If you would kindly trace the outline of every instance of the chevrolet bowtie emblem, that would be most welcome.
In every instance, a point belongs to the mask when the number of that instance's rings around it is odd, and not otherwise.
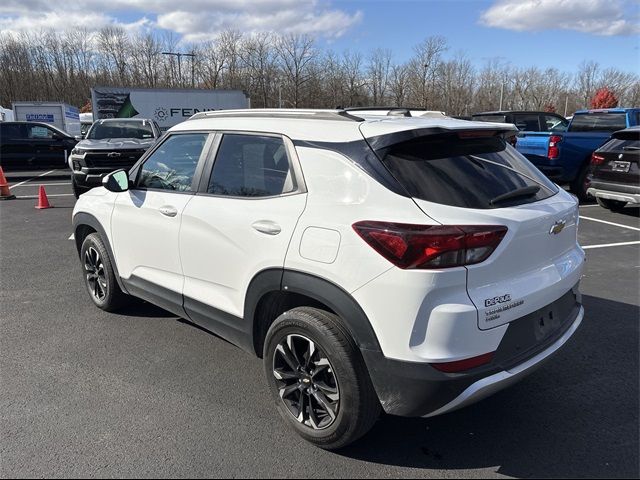
[[[564,228],[566,224],[566,220],[561,220],[554,223],[549,232],[549,234],[553,234],[556,235],[560,233]]]

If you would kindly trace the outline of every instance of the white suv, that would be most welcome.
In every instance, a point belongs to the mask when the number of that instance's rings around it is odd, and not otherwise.
[[[434,416],[468,405],[524,377],[564,345],[580,325],[584,312],[578,287],[586,256],[577,242],[578,212],[576,199],[549,181],[505,140],[516,132],[514,125],[458,121],[439,114],[419,114],[407,111],[238,110],[200,113],[175,127],[128,172],[117,171],[104,178],[103,186],[80,196],[73,213],[75,238],[89,294],[97,306],[111,312],[134,295],[198,324],[264,360],[266,377],[281,416],[304,438],[325,449],[341,448],[369,431],[381,411],[400,416]]]

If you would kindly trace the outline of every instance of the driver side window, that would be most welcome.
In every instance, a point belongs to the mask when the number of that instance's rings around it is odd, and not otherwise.
[[[170,136],[142,165],[136,187],[144,189],[157,189],[180,192],[191,192],[193,179],[198,162],[208,136],[206,133],[178,134]]]

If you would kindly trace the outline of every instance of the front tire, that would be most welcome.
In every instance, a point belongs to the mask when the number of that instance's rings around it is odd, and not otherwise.
[[[609,210],[614,212],[618,212],[622,211],[625,206],[626,206],[627,202],[609,199],[601,198],[597,197],[596,199],[598,204],[602,207]]]
[[[81,194],[85,193],[91,189],[84,187],[78,185],[73,174],[71,176],[72,190],[75,197],[77,199],[79,198]]]
[[[264,362],[267,381],[280,414],[288,425],[307,441],[323,449],[332,450],[341,448],[357,440],[369,431],[380,414],[380,404],[370,379],[359,349],[336,315],[318,309],[307,307],[299,307],[286,312],[276,319],[267,333],[264,349]]]
[[[80,255],[84,276],[85,285],[90,296],[95,305],[99,308],[106,311],[114,311],[122,307],[127,304],[130,297],[122,292],[117,282],[111,260],[102,240],[98,233],[92,233],[85,238],[82,244]]]

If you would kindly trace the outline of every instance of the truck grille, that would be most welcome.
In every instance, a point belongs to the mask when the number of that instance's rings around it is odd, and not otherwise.
[[[122,150],[110,152],[109,151],[101,152],[87,152],[84,159],[87,167],[91,168],[95,167],[100,168],[129,168],[144,154],[145,150],[143,149],[139,149],[135,150]]]

